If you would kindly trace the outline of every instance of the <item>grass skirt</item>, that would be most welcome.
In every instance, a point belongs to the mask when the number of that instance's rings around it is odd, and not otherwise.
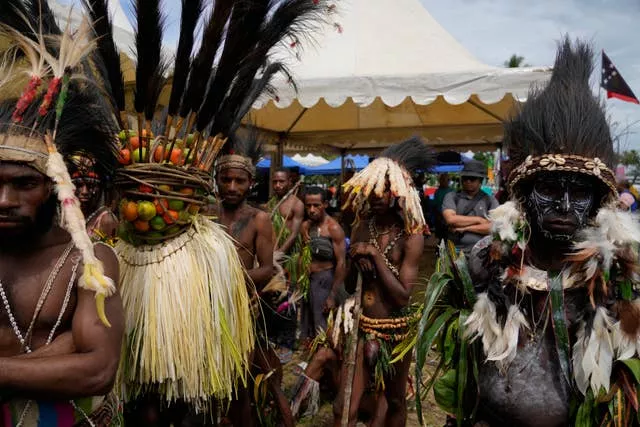
[[[125,314],[125,336],[118,381],[126,403],[148,392],[159,393],[168,403],[180,398],[199,410],[207,409],[211,397],[223,399],[231,397],[237,383],[246,381],[249,354],[254,344],[254,328],[243,268],[232,241],[219,225],[201,217],[194,221],[193,227],[179,236],[160,245],[135,247],[123,241],[117,243],[116,250],[120,258],[121,272],[121,291]]]

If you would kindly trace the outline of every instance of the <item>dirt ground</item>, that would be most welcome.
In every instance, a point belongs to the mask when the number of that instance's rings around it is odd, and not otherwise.
[[[420,266],[420,271],[421,283],[414,290],[414,294],[413,298],[421,300],[423,297],[427,279],[431,274],[435,266],[435,248],[436,244],[434,239],[430,237],[425,244],[425,249]],[[316,416],[311,419],[300,419],[297,425],[302,426],[311,426],[318,427],[331,426],[333,420],[332,405],[332,401],[326,399],[321,402],[320,411]],[[423,413],[426,426],[440,427],[445,425],[445,415],[437,406],[433,400],[433,396],[430,395],[428,401],[423,402]],[[286,393],[289,397],[294,388],[297,380],[297,375],[293,372],[296,366],[301,360],[301,352],[296,352],[291,362],[284,366],[284,372],[283,387]],[[415,401],[411,399],[408,403],[408,419],[406,425],[412,427],[419,426],[418,420],[415,409]],[[431,360],[430,366],[435,367],[435,362]],[[430,374],[425,371],[425,375]]]

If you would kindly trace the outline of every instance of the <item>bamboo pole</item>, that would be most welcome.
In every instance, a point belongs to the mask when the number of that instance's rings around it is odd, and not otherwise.
[[[345,389],[341,425],[343,427],[347,427],[349,422],[349,415],[351,403],[351,398],[353,390],[353,379],[355,371],[355,366],[357,354],[357,347],[359,339],[358,335],[361,305],[362,281],[362,275],[360,270],[358,268],[355,296],[355,304],[353,310],[353,314],[354,318],[353,327],[351,331],[351,339],[349,349],[346,360],[347,370],[344,384]]]
[[[273,209],[270,214],[271,220],[279,210],[280,206],[290,197],[296,195],[302,184],[303,180],[301,178],[294,186],[276,205]],[[283,234],[287,224],[283,224],[283,226],[279,233],[279,234],[274,242],[274,249],[278,249],[278,244]],[[293,205],[291,205],[284,219],[285,223],[291,212],[293,208]]]

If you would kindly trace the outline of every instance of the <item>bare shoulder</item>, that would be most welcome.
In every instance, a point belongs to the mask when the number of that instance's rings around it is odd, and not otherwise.
[[[271,223],[271,219],[269,214],[262,210],[254,207],[250,207],[250,210],[251,214],[255,220],[256,224],[263,225],[267,223]]]
[[[97,258],[103,263],[105,275],[110,278],[117,284],[119,280],[119,264],[117,256],[114,250],[109,246],[103,243],[96,243],[94,246],[94,251]]]
[[[410,234],[404,238],[404,244],[405,252],[411,251],[412,253],[416,253],[420,255],[422,254],[424,246],[424,235],[421,233],[417,233],[415,234]]]
[[[334,218],[328,217],[329,221],[328,227],[329,231],[330,234],[335,237],[344,237],[344,231],[341,226]]]
[[[118,220],[113,212],[107,209],[100,216],[98,220],[97,228],[99,229],[108,236],[114,235],[117,229],[118,225]]]

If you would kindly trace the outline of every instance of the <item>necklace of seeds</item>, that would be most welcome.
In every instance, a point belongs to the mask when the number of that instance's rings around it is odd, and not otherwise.
[[[99,208],[97,209],[85,219],[85,223],[88,224],[94,219],[101,210],[101,208]]]
[[[387,232],[380,234],[377,231],[375,227],[374,221],[372,218],[369,222],[370,242],[383,256],[386,265],[395,276],[399,278],[399,272],[397,268],[389,261],[388,256],[389,252],[394,248],[396,244],[403,235],[404,231],[402,230],[394,236],[394,237],[387,245],[383,251],[380,247],[378,242],[378,238],[382,235],[389,233],[393,228],[392,226]]]
[[[50,292],[53,284],[73,248],[73,244],[69,244],[50,273],[35,308],[33,316],[26,335],[27,336],[23,336],[11,309],[4,287],[0,280],[0,296],[14,333],[21,344],[22,350],[28,353],[32,352],[26,338],[30,338],[36,321],[44,303]],[[63,303],[55,324],[49,334],[45,345],[49,345],[53,339],[54,334],[60,325],[64,314],[67,309],[79,265],[79,262],[75,262],[72,268],[72,273],[67,286]],[[28,400],[15,427],[22,427],[26,416],[31,408],[32,401]],[[75,410],[81,413],[91,426],[95,427],[92,421],[88,418],[87,414],[72,401],[70,401]]]

